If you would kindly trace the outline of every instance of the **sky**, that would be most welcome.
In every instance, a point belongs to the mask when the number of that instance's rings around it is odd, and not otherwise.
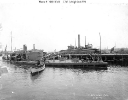
[[[77,4],[69,3],[63,3],[63,0],[60,1],[62,2],[57,4],[55,3],[39,3],[39,0],[1,0],[0,7],[0,50],[4,50],[7,44],[7,50],[11,50],[11,32],[12,34],[12,48],[15,49],[19,49],[23,48],[23,45],[26,44],[29,50],[33,48],[33,44],[35,44],[35,48],[38,49],[42,49],[47,52],[50,52],[55,50],[57,51],[67,49],[67,46],[71,45],[75,46],[75,40],[76,42],[76,47],[78,44],[78,34],[80,34],[80,39],[81,46],[85,46],[85,35],[86,37],[86,44],[90,43],[91,44],[92,44],[94,48],[100,48],[100,39],[99,32],[101,36],[101,48],[103,49],[107,48],[109,49],[113,47],[114,46],[116,46],[116,48],[128,48],[128,3],[124,0],[84,0],[87,3],[75,3]]]

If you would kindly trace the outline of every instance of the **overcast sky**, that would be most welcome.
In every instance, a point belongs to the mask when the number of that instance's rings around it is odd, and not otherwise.
[[[7,44],[7,50],[11,50],[11,31],[12,33],[12,43],[13,49],[19,49],[23,47],[23,43],[27,45],[28,49],[32,49],[33,48],[33,44],[35,44],[36,49],[42,49],[45,51],[54,51],[55,49],[58,51],[63,49],[67,49],[68,44],[69,45],[75,45],[75,39],[76,41],[76,46],[77,44],[78,38],[78,34],[80,34],[81,41],[81,46],[85,46],[85,35],[86,37],[86,42],[92,44],[94,48],[99,48],[100,44],[100,40],[99,33],[101,34],[102,42],[102,49],[107,48],[111,48],[116,45],[117,48],[126,47],[128,48],[128,5],[125,1],[119,0],[116,1],[104,0],[95,1],[91,0],[86,0],[86,3],[75,4],[67,3],[69,4],[61,3],[57,4],[53,3],[54,4],[44,3],[39,3],[38,0],[5,0],[1,0],[0,7],[0,45],[1,43],[3,50]]]

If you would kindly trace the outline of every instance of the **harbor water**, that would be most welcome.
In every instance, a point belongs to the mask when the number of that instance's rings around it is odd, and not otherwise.
[[[8,63],[1,60],[0,61],[0,66],[1,70],[0,75],[0,100],[128,100],[128,66],[113,65],[109,65],[108,69],[106,70],[85,69],[75,68],[65,68],[59,67],[61,68],[51,67],[46,67],[44,71],[34,76],[33,77],[30,73],[30,69],[25,66],[19,66]]]

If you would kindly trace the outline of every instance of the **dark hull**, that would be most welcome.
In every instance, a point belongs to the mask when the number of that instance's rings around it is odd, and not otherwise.
[[[45,70],[42,70],[37,72],[32,73],[31,71],[31,74],[33,76],[39,74]]]
[[[31,75],[39,74],[40,72],[44,71],[45,67],[45,63],[44,65],[41,66],[43,67],[39,66],[34,67],[36,68],[31,68]],[[37,69],[37,67],[38,67],[38,68]]]
[[[78,68],[76,67],[89,68],[107,68],[108,64],[107,62],[83,62],[85,63],[79,62],[60,62],[54,61],[56,62],[46,62],[45,65],[48,66],[55,66],[60,67],[58,66],[63,67],[73,67]]]

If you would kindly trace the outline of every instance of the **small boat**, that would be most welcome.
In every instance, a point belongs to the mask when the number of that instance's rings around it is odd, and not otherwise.
[[[36,65],[36,67],[32,68],[31,69],[31,75],[33,75],[37,74],[41,72],[45,69],[45,64],[41,65]]]

